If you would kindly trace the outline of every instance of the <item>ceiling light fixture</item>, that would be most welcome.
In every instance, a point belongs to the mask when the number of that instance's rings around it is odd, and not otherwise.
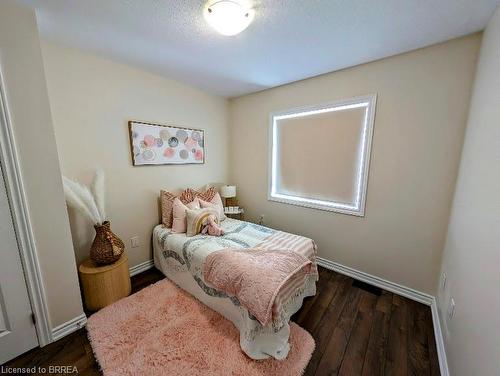
[[[206,6],[204,12],[204,16],[207,22],[219,33],[226,36],[232,36],[241,32],[247,28],[253,20],[256,12],[241,1],[233,0],[220,0],[218,1],[209,1]]]

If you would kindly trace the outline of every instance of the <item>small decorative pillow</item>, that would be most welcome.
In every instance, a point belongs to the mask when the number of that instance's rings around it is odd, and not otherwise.
[[[161,204],[162,218],[162,222],[166,227],[171,228],[173,219],[173,201],[178,195],[172,193],[165,190],[161,190],[160,194]],[[192,196],[184,193],[188,190],[184,190],[179,197],[180,201],[185,205],[193,201],[195,199],[188,199]]]
[[[202,192],[194,190],[195,189],[188,188],[183,194],[185,198],[189,198],[190,200],[189,202],[193,201],[196,197],[204,201],[210,202],[214,197],[217,193],[217,191],[215,187],[211,187],[206,190],[206,191]]]
[[[224,213],[224,209],[221,197],[220,197],[219,193],[216,193],[213,198],[209,202],[205,201],[200,198],[199,197],[199,201],[201,208],[212,208],[217,211],[219,219],[222,221],[222,220],[226,219],[226,217]]]
[[[187,228],[186,221],[186,209],[200,209],[199,199],[196,199],[185,206],[180,199],[176,197],[173,202],[173,210],[172,233],[185,233]]]
[[[217,225],[219,222],[218,216],[216,211],[212,208],[203,208],[201,209],[186,209],[187,224],[187,228],[186,235],[190,237],[202,232],[203,227],[208,223],[208,217],[211,215],[215,215]]]

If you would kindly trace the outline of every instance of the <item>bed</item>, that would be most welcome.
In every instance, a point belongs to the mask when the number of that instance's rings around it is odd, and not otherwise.
[[[295,235],[286,233],[248,222],[228,218],[220,223],[226,233],[219,237],[203,235],[188,237],[184,234],[176,234],[163,225],[156,226],[153,232],[154,263],[156,268],[163,272],[167,278],[208,306],[218,312],[233,323],[240,331],[240,348],[252,359],[262,359],[273,357],[280,360],[286,358],[289,350],[288,340],[290,331],[289,322],[291,316],[299,310],[305,297],[315,295],[318,276],[315,260],[316,250],[313,240]],[[228,248],[250,248],[264,244],[271,244],[277,241],[286,241],[292,251],[300,252],[309,247],[299,246],[312,243],[312,249],[307,256],[313,263],[313,271],[294,283],[275,303],[272,323],[264,326],[244,308],[237,299],[210,286],[203,278],[203,261],[212,252]]]

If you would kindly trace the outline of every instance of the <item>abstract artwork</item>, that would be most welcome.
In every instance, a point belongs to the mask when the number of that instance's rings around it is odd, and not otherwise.
[[[133,166],[152,165],[179,164],[204,164],[204,131],[202,130],[161,125],[143,122],[129,121],[130,140]]]

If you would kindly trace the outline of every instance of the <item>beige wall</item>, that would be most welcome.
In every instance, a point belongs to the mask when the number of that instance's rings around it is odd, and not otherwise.
[[[442,319],[449,364],[452,375],[498,375],[500,366],[500,303],[498,287],[500,283],[500,146],[500,9],[498,7],[485,32],[479,60],[459,174],[443,260],[443,270],[447,275],[447,282],[444,290],[440,288],[438,301]],[[455,298],[456,308],[454,317],[451,321],[447,320],[447,306],[451,296]]]
[[[471,36],[360,66],[234,99],[230,103],[232,133],[231,142],[231,182],[237,185],[241,205],[245,207],[250,218],[264,214],[267,225],[312,237],[319,244],[319,256],[428,293],[434,293],[438,274],[467,116],[481,34]],[[367,198],[366,214],[363,218],[267,201],[268,142],[268,117],[270,112],[358,96],[378,92],[378,97]]]
[[[200,91],[191,87],[83,52],[43,42],[42,47],[54,125],[62,170],[66,175],[89,183],[96,168],[102,167],[106,173],[107,183],[107,213],[113,229],[125,242],[131,266],[152,259],[151,240],[152,229],[159,221],[157,199],[160,188],[181,188],[191,186],[198,187],[212,182],[225,182],[228,174],[228,145],[227,100]],[[131,160],[127,120],[139,120],[185,126],[204,129],[206,141],[206,163],[202,165],[132,167]],[[93,226],[70,210],[73,239],[78,260],[88,257],[89,248],[94,235]],[[134,236],[140,236],[140,247],[131,249],[129,239]]]
[[[20,160],[21,172],[29,208],[29,215],[35,239],[36,248],[42,271],[42,276],[52,328],[65,322],[83,313],[71,240],[68,218],[65,206],[55,139],[53,130],[39,41],[37,26],[34,12],[9,0],[3,0],[0,4],[0,63],[5,79],[7,99]]]

